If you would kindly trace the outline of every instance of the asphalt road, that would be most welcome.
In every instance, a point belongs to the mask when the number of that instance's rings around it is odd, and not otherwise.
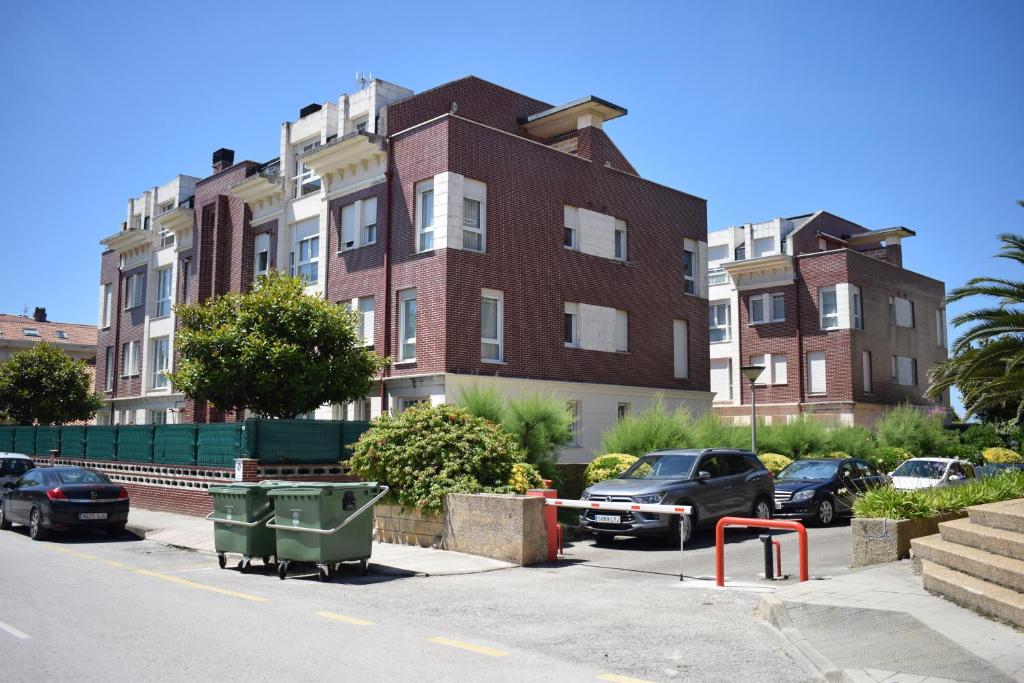
[[[589,541],[576,543],[556,565],[447,577],[361,577],[345,571],[328,585],[300,575],[281,582],[271,570],[247,575],[216,568],[215,558],[143,541],[84,535],[33,543],[21,529],[0,533],[0,676],[6,681],[82,680],[209,681],[318,678],[411,681],[627,681],[700,680],[811,681],[779,635],[753,616],[761,549],[755,533],[731,532],[727,568],[737,583],[750,583],[753,587],[716,591],[708,581],[673,576],[679,552],[625,539],[608,548],[593,548]],[[812,555],[842,543],[844,529],[811,530],[812,574],[832,567],[823,560],[819,569]],[[709,548],[687,549],[688,577],[710,573]]]

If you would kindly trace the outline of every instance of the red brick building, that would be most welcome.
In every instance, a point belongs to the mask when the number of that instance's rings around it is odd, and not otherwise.
[[[937,405],[924,398],[929,368],[947,357],[943,283],[903,268],[901,241],[916,234],[903,227],[871,230],[826,212],[821,212],[717,231],[709,234],[709,326],[711,357],[711,385],[716,413],[748,423],[750,415],[750,383],[739,372],[740,366],[765,366],[756,386],[758,414],[770,422],[806,414],[833,423],[870,426],[893,405],[910,404],[926,409],[946,409],[948,397]]]
[[[392,359],[372,395],[349,406],[323,406],[314,417],[364,419],[420,401],[451,402],[471,383],[489,383],[505,394],[552,393],[571,402],[578,417],[576,442],[562,454],[565,460],[588,460],[599,445],[602,432],[624,413],[643,408],[659,395],[668,407],[686,406],[698,413],[709,407],[705,200],[642,179],[604,131],[604,123],[625,115],[627,110],[593,96],[556,107],[470,76],[418,94],[377,79],[337,101],[303,107],[297,120],[281,125],[279,157],[267,163],[235,162],[231,150],[217,150],[213,176],[191,180],[194,197],[185,197],[186,181],[142,201],[142,221],[105,240],[101,285],[125,298],[126,278],[141,272],[129,287],[147,292],[145,305],[120,309],[100,339],[101,354],[135,372],[113,369],[112,404],[127,406],[114,420],[219,420],[227,417],[187,403],[158,379],[173,360],[173,313],[163,315],[171,329],[153,332],[152,307],[161,307],[170,286],[175,301],[194,301],[250,287],[255,277],[270,268],[284,268],[308,281],[308,291],[360,311],[364,341]],[[136,339],[143,358],[136,359],[130,343]],[[102,362],[97,385],[106,381]]]

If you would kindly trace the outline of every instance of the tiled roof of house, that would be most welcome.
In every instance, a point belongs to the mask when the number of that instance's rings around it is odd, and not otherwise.
[[[21,342],[43,341],[59,345],[95,346],[97,342],[97,329],[94,325],[48,321],[44,322],[38,322],[31,317],[8,314],[0,314],[0,345],[16,340]]]

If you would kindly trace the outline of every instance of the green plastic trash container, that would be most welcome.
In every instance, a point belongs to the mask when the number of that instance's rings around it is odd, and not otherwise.
[[[265,565],[271,564],[271,558],[276,556],[274,531],[265,525],[273,516],[273,504],[267,494],[273,487],[264,483],[234,483],[229,485],[212,487],[207,491],[213,498],[213,512],[206,517],[214,522],[214,540],[220,568],[226,567],[226,553],[242,554],[242,559],[238,565],[239,570],[246,571],[250,568],[252,558],[260,557]]]
[[[365,574],[371,551],[373,528],[372,505],[387,493],[388,486],[379,486],[375,481],[354,483],[327,483],[275,488],[268,493],[274,504],[275,519],[266,525],[276,531],[276,550],[279,577],[284,580],[293,562],[316,563],[320,580],[326,581],[342,562],[356,561],[360,562],[360,571]]]

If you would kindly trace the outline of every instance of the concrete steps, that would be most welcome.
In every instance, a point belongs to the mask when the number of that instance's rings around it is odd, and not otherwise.
[[[923,585],[929,591],[939,594],[960,605],[1014,624],[1024,628],[1024,498],[968,508],[968,518],[939,523],[939,534],[913,539],[911,543],[913,557],[921,562]]]
[[[1024,628],[1024,594],[1013,590],[996,585],[953,569],[936,564],[926,559],[922,559],[922,576],[925,589],[941,595],[962,606]]]
[[[939,534],[911,540],[911,544],[915,557],[948,567],[983,580],[1014,590],[1024,590],[1024,561],[1002,556],[988,551],[943,540]]]
[[[974,523],[984,526],[1006,530],[1019,534],[1024,534],[1024,498],[1015,500],[982,505],[968,508],[969,519]]]
[[[1003,529],[986,526],[973,522],[968,517],[947,522],[939,523],[939,529],[941,538],[946,541],[987,551],[995,554],[1020,560],[1024,560],[1024,535]]]

